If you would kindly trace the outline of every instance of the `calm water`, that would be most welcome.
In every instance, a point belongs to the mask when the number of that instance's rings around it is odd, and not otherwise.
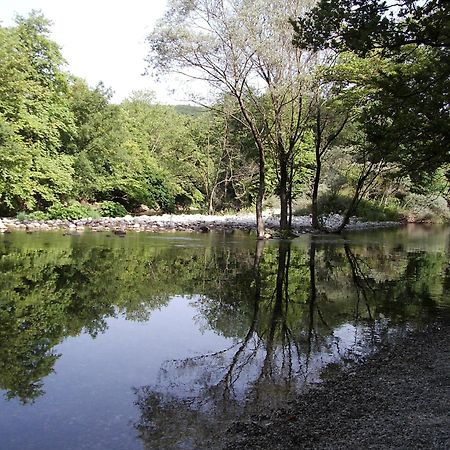
[[[80,236],[63,236],[59,233],[13,234],[0,236],[0,449],[140,449],[203,448],[208,439],[224,430],[229,420],[271,406],[282,405],[309,384],[331,376],[335,367],[374,352],[382,341],[395,339],[411,328],[420,328],[431,322],[448,318],[450,305],[450,229],[442,227],[411,227],[400,230],[386,230],[335,236],[305,236],[291,242],[270,242],[260,247],[249,237],[241,233],[197,235],[169,234],[128,234],[125,238],[91,233]]]

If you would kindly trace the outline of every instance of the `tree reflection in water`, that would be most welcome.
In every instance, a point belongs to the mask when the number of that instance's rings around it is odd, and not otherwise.
[[[434,315],[434,302],[428,302],[431,289],[415,291],[413,285],[418,279],[402,279],[401,272],[409,270],[412,264],[419,274],[426,269],[429,262],[423,259],[419,265],[415,256],[407,257],[390,249],[353,249],[345,239],[324,243],[312,237],[308,253],[293,249],[289,242],[281,241],[277,248],[257,243],[249,284],[251,288],[248,299],[240,299],[251,306],[246,310],[246,328],[230,347],[217,352],[179,360],[166,361],[161,369],[157,385],[141,387],[136,392],[141,417],[136,426],[147,448],[201,448],[214,446],[210,438],[221,431],[229,421],[253,412],[263,413],[267,408],[285,405],[306,383],[317,382],[327,365],[342,363],[362,357],[376,349],[378,344],[392,335],[404,331],[401,326],[421,308],[422,317]],[[210,307],[214,312],[214,321],[209,322],[217,333],[218,325],[237,319],[233,303],[214,295],[213,288],[196,303],[203,318],[211,317]],[[229,317],[217,320],[218,310]],[[441,274],[444,267],[445,256],[441,263]],[[216,303],[224,303],[221,311]],[[228,288],[221,283],[221,288],[228,292]]]
[[[161,368],[157,383],[137,389],[136,394],[141,418],[136,427],[149,448],[175,448],[180,445],[201,448],[207,436],[231,418],[283,404],[307,383],[316,382],[334,364],[357,358],[373,350],[382,340],[402,331],[404,325],[415,325],[432,320],[448,308],[450,279],[449,256],[449,228],[429,232],[421,228],[409,230],[352,235],[347,238],[319,236],[289,242],[258,243],[256,249],[247,237],[212,233],[205,237],[164,238],[147,236],[113,240],[104,235],[86,234],[70,240],[50,234],[12,234],[0,238],[0,387],[8,398],[17,398],[22,402],[32,402],[44,393],[43,380],[51,373],[60,355],[56,347],[68,337],[89,334],[94,337],[108,331],[108,320],[120,315],[126,319],[146,322],[156,309],[165,308],[175,296],[181,296],[195,308],[197,315],[193,327],[208,330],[229,340],[229,347],[209,354],[198,354],[186,359],[166,361]]]

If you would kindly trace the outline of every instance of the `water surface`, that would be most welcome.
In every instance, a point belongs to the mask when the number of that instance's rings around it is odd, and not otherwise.
[[[180,234],[128,234],[123,238],[103,233],[86,233],[80,236],[64,236],[60,233],[16,233],[0,236],[0,434],[1,449],[112,449],[203,448],[210,437],[221,433],[233,418],[283,404],[310,384],[333,375],[333,368],[372,353],[386,340],[394,340],[408,331],[448,317],[450,277],[449,261],[450,235],[449,227],[410,227],[403,229],[351,233],[343,236],[304,236],[291,242],[275,241],[260,245],[243,233]]]

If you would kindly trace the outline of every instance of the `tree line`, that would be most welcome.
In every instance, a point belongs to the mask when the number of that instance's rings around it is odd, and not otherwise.
[[[72,204],[72,213],[82,212],[86,205],[105,202],[103,210],[117,214],[124,211],[120,206],[131,212],[143,205],[155,210],[169,212],[185,207],[206,208],[213,212],[216,208],[246,206],[251,203],[254,166],[252,153],[238,125],[222,115],[208,113],[202,108],[185,106],[171,107],[157,104],[150,92],[136,92],[119,105],[111,104],[112,91],[100,83],[94,87],[64,70],[64,61],[58,45],[49,38],[49,22],[37,11],[26,17],[17,17],[15,27],[0,27],[0,69],[2,81],[0,89],[0,210],[4,216],[26,211],[37,218],[44,217],[41,213],[59,215]]]
[[[149,64],[160,72],[173,71],[206,81],[217,95],[230,95],[235,106],[234,114],[249,132],[258,151],[259,187],[256,205],[259,239],[264,235],[262,212],[267,175],[271,169],[276,175],[276,192],[280,199],[280,230],[289,232],[298,173],[305,165],[306,146],[314,155],[310,165],[312,186],[312,219],[314,228],[320,228],[319,188],[323,181],[325,161],[347,158],[348,178],[352,178],[347,195],[349,199],[339,231],[346,225],[362,200],[382,178],[414,177],[417,185],[422,177],[432,178],[449,163],[449,55],[448,2],[437,0],[422,1],[404,0],[392,5],[381,0],[322,0],[316,4],[308,0],[200,0],[193,2],[172,0],[166,13],[148,39],[150,45]]]
[[[397,219],[399,211],[410,210],[414,219],[448,218],[449,112],[448,3],[436,0],[424,2],[402,1],[397,9],[377,0],[349,0],[312,2],[245,0],[201,0],[194,2],[172,0],[168,10],[149,37],[149,65],[160,72],[175,71],[205,80],[211,89],[205,107],[167,106],[157,104],[150,92],[137,92],[118,105],[111,103],[112,91],[101,83],[94,87],[64,70],[64,60],[58,45],[49,38],[50,24],[38,11],[17,19],[13,27],[0,27],[0,213],[7,216],[22,213],[31,219],[123,214],[150,209],[167,212],[190,209],[212,212],[227,209],[237,210],[256,206],[259,238],[264,237],[263,210],[275,197],[280,209],[280,229],[288,234],[294,212],[311,213],[314,228],[323,228],[321,217],[330,212],[343,213],[342,230],[353,214]]]

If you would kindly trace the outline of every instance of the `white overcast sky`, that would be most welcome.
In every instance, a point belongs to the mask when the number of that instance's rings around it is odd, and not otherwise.
[[[149,89],[155,91],[158,102],[167,103],[185,103],[187,96],[180,92],[173,94],[168,86],[179,85],[174,81],[160,84],[148,76],[142,76],[145,68],[145,58],[148,48],[145,43],[145,38],[151,31],[157,20],[165,11],[167,0],[129,0],[125,1],[89,0],[66,1],[62,0],[0,0],[0,19],[3,26],[12,26],[15,14],[26,15],[32,10],[41,10],[45,17],[53,22],[51,37],[62,47],[62,52],[68,63],[68,70],[75,75],[85,79],[91,86],[95,86],[99,81],[103,81],[107,87],[111,87],[115,93],[112,101],[119,102],[128,96],[135,90]]]

